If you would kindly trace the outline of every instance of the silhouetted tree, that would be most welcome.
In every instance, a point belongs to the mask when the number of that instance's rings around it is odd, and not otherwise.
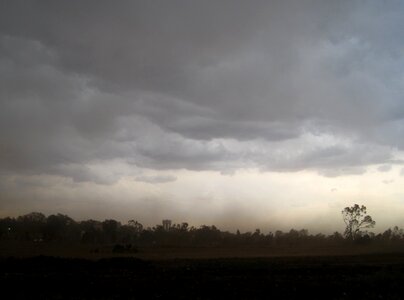
[[[55,215],[50,215],[46,220],[45,230],[44,228],[45,238],[48,240],[65,240],[63,241],[74,240],[79,234],[79,230],[74,226],[76,225],[75,221],[68,216],[59,213]]]
[[[180,231],[187,232],[188,230],[188,228],[189,224],[185,222],[184,221],[181,225],[180,229],[182,230]]]
[[[104,235],[105,239],[106,237],[107,242],[115,243],[117,238],[117,231],[121,224],[115,220],[111,219],[110,220],[106,220],[102,222],[102,228]]]
[[[128,226],[130,226],[133,230],[134,234],[135,234],[137,238],[143,230],[143,225],[137,221],[133,220],[129,220],[128,222]]]
[[[86,243],[98,243],[102,241],[102,223],[99,221],[93,220],[89,219],[91,220],[81,221],[79,224],[81,231],[80,236],[81,234],[81,242]]]
[[[23,234],[22,239],[27,240],[36,240],[41,239],[43,238],[42,233],[46,222],[46,218],[44,214],[37,212],[31,212],[31,213],[21,216],[20,215],[17,219],[17,223],[19,224],[19,228],[22,233],[23,231]]]
[[[357,204],[351,207],[345,207],[342,211],[343,220],[346,226],[344,234],[346,238],[353,240],[361,233],[361,229],[370,228],[374,227],[375,223],[371,216],[367,215],[366,207],[364,205],[360,206]]]

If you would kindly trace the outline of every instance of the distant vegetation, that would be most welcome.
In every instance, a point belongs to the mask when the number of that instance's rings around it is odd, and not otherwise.
[[[366,207],[354,206],[342,211],[347,228],[344,234],[337,232],[330,235],[318,234],[313,235],[304,229],[299,230],[293,229],[287,232],[278,231],[265,233],[258,229],[253,232],[239,232],[234,233],[219,230],[216,226],[203,225],[198,228],[189,227],[187,223],[175,224],[165,229],[161,224],[151,228],[145,228],[137,221],[131,220],[124,224],[112,219],[102,221],[90,220],[78,222],[66,215],[58,214],[46,217],[43,213],[34,212],[15,218],[6,217],[0,220],[0,240],[29,241],[40,243],[54,241],[62,243],[99,244],[117,245],[117,251],[125,251],[130,244],[137,247],[148,246],[203,247],[249,245],[261,246],[279,246],[296,247],[305,245],[331,247],[339,245],[356,243],[361,244],[391,244],[404,246],[404,231],[397,227],[386,230],[382,233],[376,234],[360,230],[374,226],[374,222],[369,216],[365,216],[366,212]]]

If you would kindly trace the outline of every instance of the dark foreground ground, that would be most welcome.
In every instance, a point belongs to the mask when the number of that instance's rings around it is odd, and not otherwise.
[[[3,299],[159,299],[307,299],[404,299],[404,254],[389,254],[382,255],[299,257],[192,259],[155,260],[143,260],[129,257],[107,258],[95,260],[60,258],[42,256],[27,258],[0,258],[0,272],[1,294]]]

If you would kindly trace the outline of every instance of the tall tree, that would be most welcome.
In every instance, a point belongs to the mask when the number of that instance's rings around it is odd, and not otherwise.
[[[373,228],[376,223],[369,214],[367,216],[367,211],[364,205],[360,206],[356,204],[350,207],[345,207],[342,211],[343,220],[346,226],[344,234],[346,238],[353,240],[360,234],[362,229],[369,228]]]

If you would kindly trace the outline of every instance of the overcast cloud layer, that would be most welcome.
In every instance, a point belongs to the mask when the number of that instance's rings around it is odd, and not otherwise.
[[[363,173],[370,164],[383,164],[381,172],[390,170],[392,164],[400,163],[394,154],[404,150],[404,34],[404,5],[402,1],[97,1],[36,1],[0,0],[0,171],[6,176],[17,174],[45,174],[66,176],[77,182],[88,181],[109,185],[125,175],[132,175],[138,182],[161,183],[176,180],[175,176],[152,177],[142,174],[142,169],[166,169],[215,170],[227,174],[242,168],[256,168],[266,171],[287,171],[314,170],[326,176]]]

